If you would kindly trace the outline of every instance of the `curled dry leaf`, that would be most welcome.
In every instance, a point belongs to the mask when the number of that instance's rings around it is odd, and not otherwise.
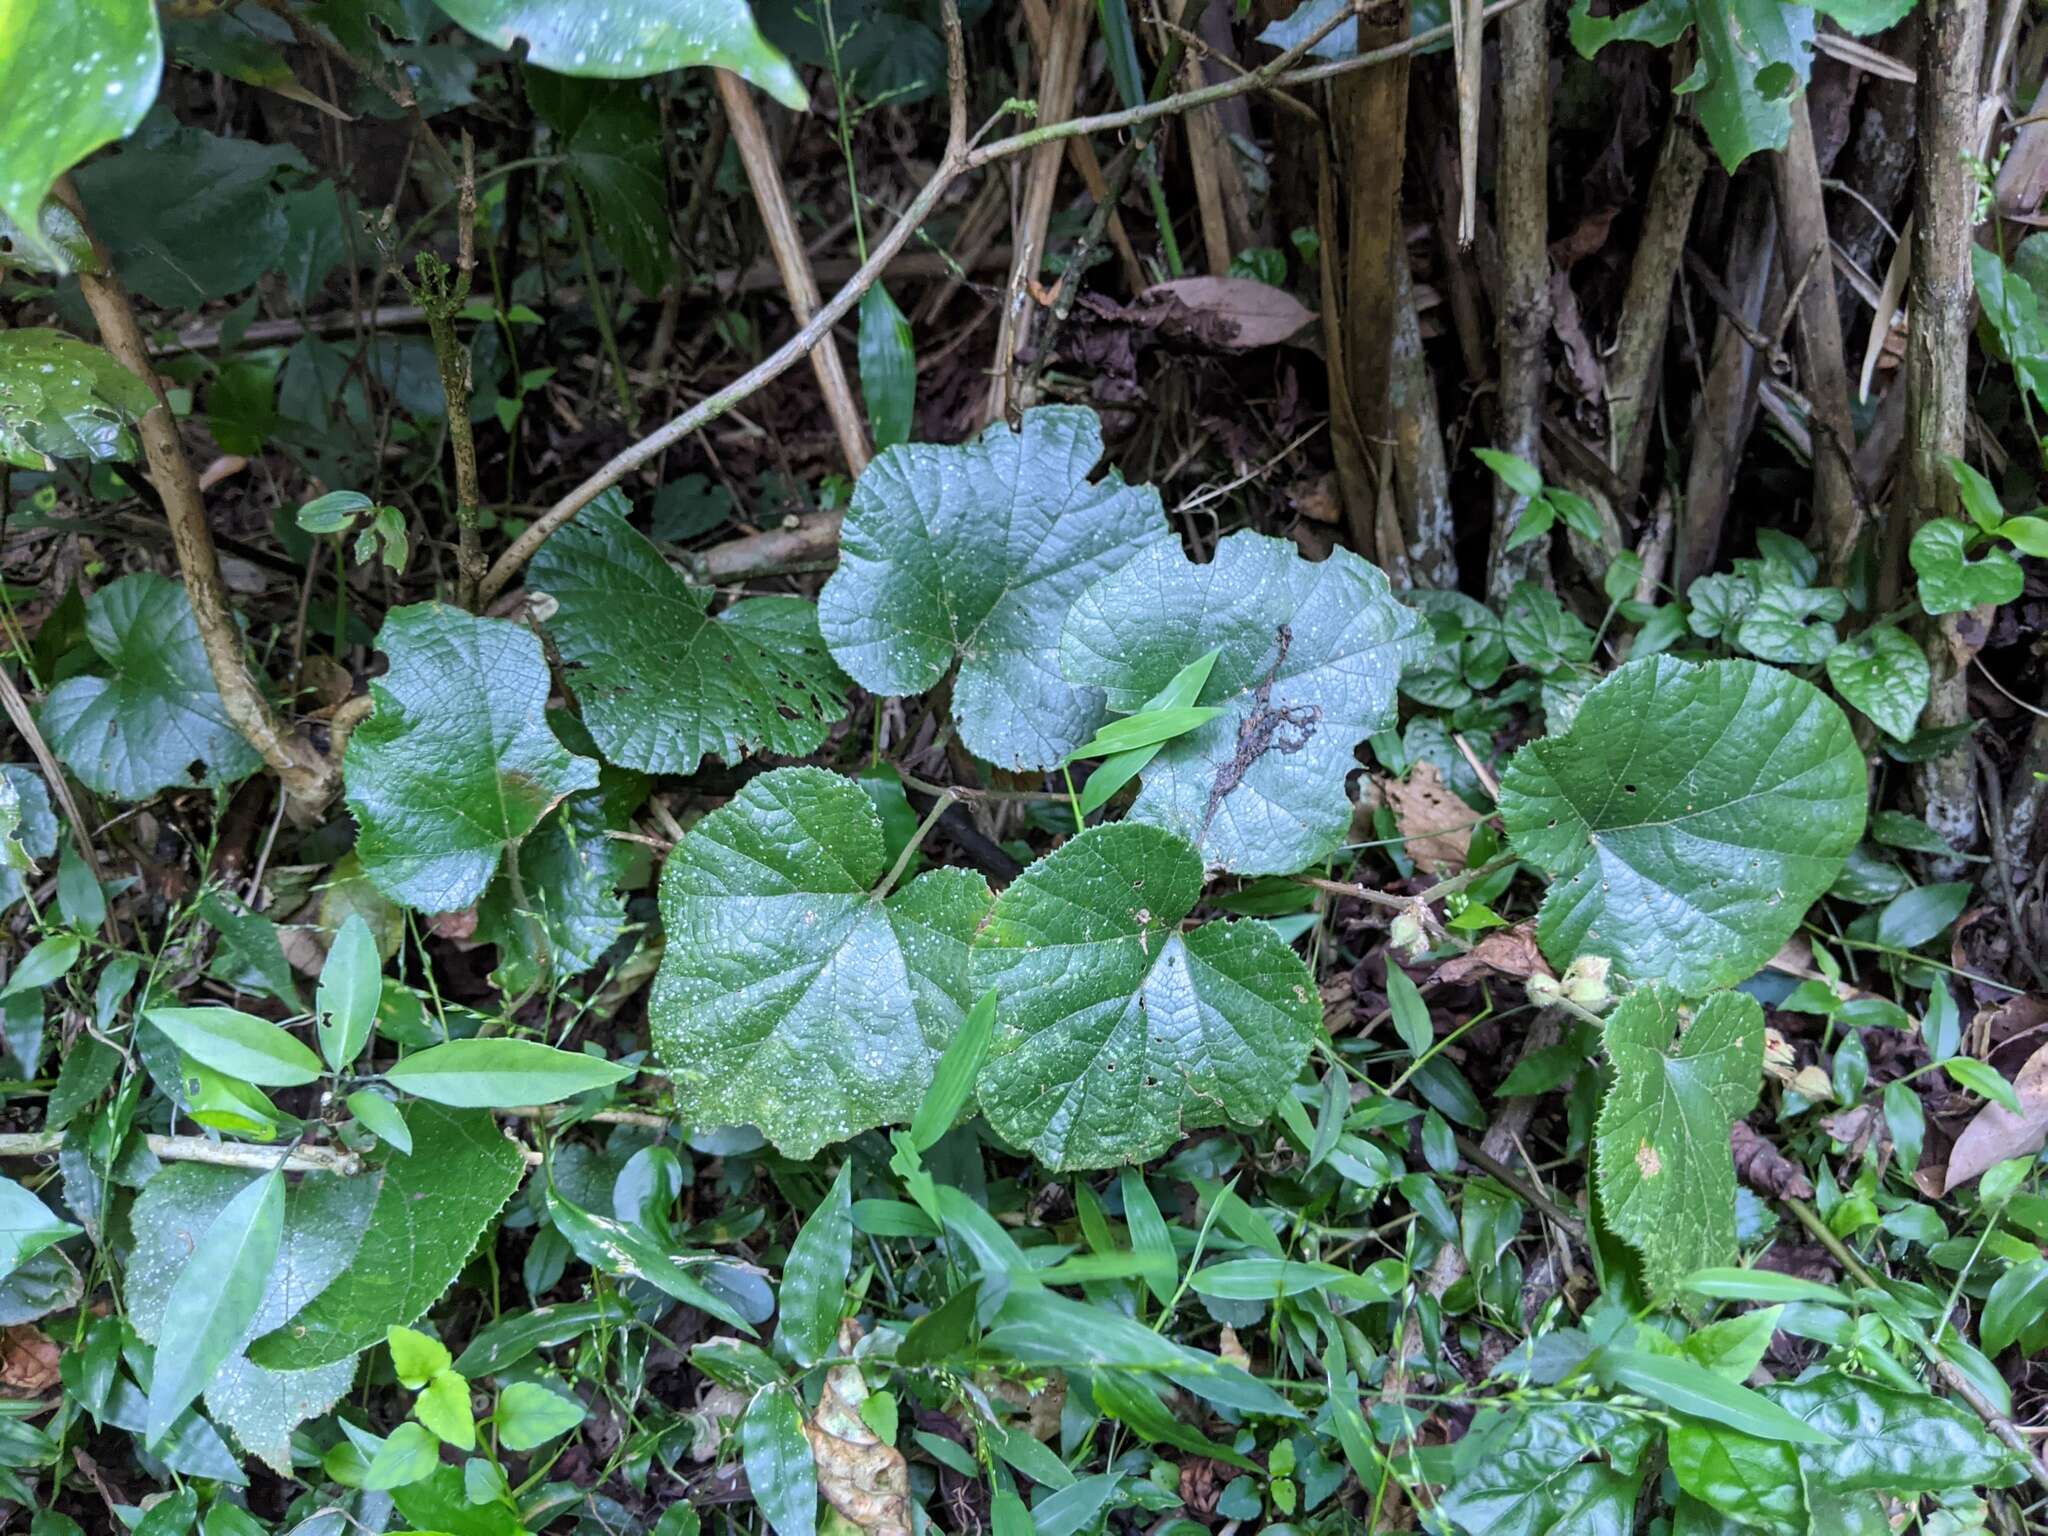
[[[0,1329],[0,1393],[10,1397],[30,1398],[39,1396],[57,1386],[60,1380],[59,1364],[61,1349],[37,1327],[24,1324]]]
[[[1781,1198],[1812,1199],[1813,1187],[1804,1172],[1745,1122],[1736,1120],[1730,1130],[1731,1151],[1736,1173],[1741,1180],[1760,1193]]]
[[[1063,1373],[1053,1370],[1046,1373],[1040,1385],[1035,1388],[987,1370],[975,1373],[974,1385],[992,1399],[1008,1406],[1023,1416],[1020,1427],[1035,1439],[1052,1443],[1058,1438],[1067,1392],[1067,1382]]]
[[[1476,815],[1445,782],[1439,770],[1427,760],[1416,761],[1407,778],[1381,780],[1381,788],[1408,853],[1420,870],[1433,875],[1464,868]]]
[[[816,1462],[819,1491],[834,1509],[870,1536],[910,1536],[908,1469],[902,1453],[887,1444],[862,1420],[859,1409],[870,1392],[857,1365],[847,1363],[828,1370],[816,1415],[804,1428]],[[841,1354],[851,1354],[860,1334],[852,1322],[842,1325],[839,1346]]]
[[[1489,973],[1523,981],[1537,976],[1550,977],[1554,974],[1540,952],[1532,925],[1524,923],[1487,933],[1470,951],[1447,960],[1435,972],[1434,980],[1446,983],[1464,982]]]
[[[2025,1061],[2012,1083],[2022,1111],[2016,1115],[1997,1103],[1987,1103],[1963,1131],[1952,1148],[1941,1192],[1945,1195],[2000,1162],[2017,1157],[2030,1156],[2048,1143],[2048,1045],[2042,1046]]]
[[[1243,350],[1282,344],[1314,322],[1317,316],[1284,290],[1251,278],[1195,277],[1156,284],[1141,293],[1129,308],[1133,318],[1147,317],[1157,310],[1161,329],[1171,334],[1179,328],[1170,317],[1176,308],[1187,310],[1196,323],[1185,327],[1212,345]]]

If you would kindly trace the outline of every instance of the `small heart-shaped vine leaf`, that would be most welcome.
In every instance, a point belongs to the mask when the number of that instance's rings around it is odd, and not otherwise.
[[[156,404],[152,391],[103,349],[51,329],[25,328],[0,333],[0,458],[25,468],[42,470],[50,460],[133,460],[137,443],[130,427]]]
[[[1913,736],[1931,689],[1931,667],[1920,645],[1895,625],[1878,625],[1837,645],[1826,657],[1827,676],[1840,696],[1894,738],[1905,742]]]
[[[2015,600],[2024,588],[2024,574],[2015,560],[2002,549],[1992,546],[1974,561],[1967,553],[1972,534],[1968,526],[1953,519],[1934,519],[1914,533],[1909,546],[1909,560],[1918,578],[1919,597],[1926,612],[1937,615],[1988,605],[2001,605]]]
[[[457,911],[476,901],[498,869],[505,849],[532,832],[549,810],[571,792],[597,786],[597,764],[567,752],[544,719],[550,679],[537,637],[522,626],[470,616],[448,605],[424,603],[392,610],[377,639],[391,669],[370,686],[376,710],[350,737],[343,762],[347,801],[362,830],[356,850],[373,885],[391,899],[425,912]]]
[[[1597,1122],[1596,1159],[1603,1214],[1607,1225],[1641,1252],[1652,1293],[1669,1296],[1695,1270],[1734,1263],[1737,1253],[1734,1226],[1735,1178],[1729,1140],[1731,1124],[1754,1108],[1760,1092],[1765,1025],[1759,1003],[1742,993],[1718,992],[1692,1011],[1668,988],[1650,987],[1628,995],[1604,1024],[1604,1042],[1614,1071]]]
[[[866,793],[853,781],[816,768],[787,768],[763,775],[697,824],[666,861],[661,888],[661,914],[667,942],[649,1005],[654,1045],[671,1074],[679,1116],[699,1127],[751,1124],[788,1156],[809,1157],[831,1141],[912,1118],[967,1007],[967,944],[987,912],[991,896],[982,877],[960,868],[930,871],[878,900],[875,891],[888,868],[881,821]]]
[[[799,757],[815,751],[846,709],[845,680],[818,636],[816,610],[803,598],[774,596],[744,599],[712,617],[713,589],[690,585],[625,518],[623,497],[608,491],[539,549],[529,573],[528,586],[558,604],[546,624],[567,665],[588,731],[609,762],[650,772],[690,774],[708,754],[734,763],[747,751]]]
[[[188,788],[212,778],[230,784],[255,771],[261,761],[226,717],[184,586],[148,571],[125,576],[96,592],[86,605],[86,634],[110,675],[70,677],[51,690],[39,722],[52,748],[90,789],[122,800],[143,800],[166,788]]]
[[[1130,819],[1163,827],[1197,846],[1208,864],[1246,874],[1290,874],[1329,854],[1349,828],[1352,808],[1344,787],[1360,741],[1393,723],[1396,687],[1403,665],[1425,648],[1418,616],[1392,598],[1385,575],[1350,551],[1338,550],[1323,562],[1307,562],[1290,543],[1246,531],[1227,537],[1206,566],[1189,561],[1176,541],[1155,545],[1089,589],[1070,612],[1061,644],[1061,665],[1071,682],[1103,688],[1112,710],[1140,710],[1188,664],[1213,649],[1218,657],[1197,698],[1224,713],[1167,743],[1145,768]]]
[[[1158,827],[1120,823],[1087,830],[1024,872],[1002,895],[976,938],[969,971],[973,991],[994,988],[999,998],[996,1031],[978,1086],[980,1108],[998,1134],[1055,1170],[1104,1167],[1156,1157],[1188,1130],[1218,1124],[1258,1125],[1298,1073],[1320,1021],[1320,1002],[1306,964],[1260,921],[1212,922],[1185,933],[1180,926],[1202,894],[1203,859],[1186,841]]]
[[[1837,644],[1834,623],[1846,613],[1846,597],[1834,588],[1813,588],[1780,583],[1763,585],[1735,628],[1734,643],[1761,660],[1787,665],[1812,665],[1821,662]]]
[[[1841,871],[1865,824],[1866,767],[1841,709],[1808,682],[1749,660],[1693,664],[1662,656],[1627,663],[1586,695],[1569,730],[1522,747],[1502,777],[1499,806],[1514,851],[1556,878],[1539,912],[1538,933],[1544,953],[1560,966],[1583,954],[1605,955],[1636,980],[1663,982],[1692,997],[1745,979],[1772,956]]]
[[[1012,769],[1055,767],[1087,739],[1103,718],[1101,693],[1063,677],[1059,663],[1061,626],[1084,589],[1169,533],[1156,490],[1127,485],[1115,471],[1092,483],[1087,477],[1102,453],[1101,423],[1084,407],[1043,407],[1025,412],[1021,432],[993,423],[976,442],[955,446],[903,444],[882,454],[862,474],[842,526],[840,565],[820,593],[819,626],[838,663],[862,686],[879,695],[912,695],[934,687],[958,664],[952,703],[963,743],[979,758]]]
[[[524,42],[530,63],[561,74],[612,79],[637,79],[703,64],[727,69],[760,87],[787,107],[803,111],[809,100],[795,69],[760,35],[749,6],[736,0],[613,0],[602,6],[554,4],[544,0],[437,0],[440,9],[466,30],[507,51]]]

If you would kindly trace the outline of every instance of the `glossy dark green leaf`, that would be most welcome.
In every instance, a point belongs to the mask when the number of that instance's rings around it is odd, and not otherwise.
[[[1094,581],[1169,534],[1156,490],[1129,486],[1114,472],[1092,482],[1087,478],[1102,453],[1101,425],[1090,410],[1054,405],[1026,411],[1020,433],[998,421],[972,443],[953,446],[902,444],[879,455],[861,476],[843,524],[840,564],[820,594],[819,627],[839,664],[862,686],[879,695],[908,696],[931,690],[957,666],[952,708],[964,743],[978,758],[1007,768],[1056,767],[1104,718],[1101,692],[1062,676],[1059,631],[1076,599]]]
[[[1122,823],[1084,831],[1011,883],[977,934],[969,970],[974,988],[999,991],[996,1035],[977,1090],[982,1112],[998,1133],[1056,1170],[1109,1166],[1156,1157],[1188,1130],[1223,1123],[1259,1125],[1297,1074],[1320,1019],[1320,1002],[1305,964],[1270,928],[1256,921],[1214,922],[1183,933],[1181,925],[1202,892],[1202,860],[1188,844],[1160,828]]]
[[[915,349],[910,323],[882,283],[877,282],[862,295],[859,306],[857,354],[862,393],[876,450],[880,451],[908,441],[913,430],[917,375]]]
[[[740,1424],[742,1459],[757,1506],[776,1536],[815,1536],[818,1497],[817,1468],[798,1403],[787,1389],[777,1386],[759,1392],[746,1409]]]
[[[1980,606],[2007,604],[2017,598],[2024,588],[2024,576],[2017,562],[2004,550],[1992,545],[1973,558],[1968,551],[1972,530],[1954,519],[1938,518],[1921,525],[1909,544],[1909,559],[1918,579],[1918,591],[1923,608],[1932,615],[1959,612]]]
[[[551,682],[537,636],[519,625],[474,617],[437,602],[395,608],[386,619],[377,643],[390,659],[390,670],[370,686],[376,710],[348,739],[344,767],[348,804],[361,828],[356,850],[371,881],[392,900],[429,912],[457,911],[477,900],[497,870],[507,846],[533,831],[550,808],[573,791],[597,786],[597,765],[565,751],[543,718]]]
[[[1894,625],[1878,625],[1837,645],[1826,657],[1826,673],[1839,695],[1897,740],[1911,740],[1931,689],[1931,667],[1923,650],[1909,635]]]
[[[791,1360],[807,1369],[834,1352],[852,1257],[851,1164],[844,1164],[824,1198],[803,1225],[784,1265],[778,1301],[779,1317],[776,1339]]]
[[[545,1200],[554,1227],[585,1262],[604,1272],[646,1282],[674,1298],[752,1336],[754,1330],[739,1313],[691,1276],[663,1242],[643,1229],[583,1209],[567,1199],[550,1180]]]
[[[528,586],[558,604],[546,625],[560,649],[590,733],[610,762],[653,772],[691,774],[708,754],[734,764],[751,751],[798,757],[814,752],[846,708],[845,681],[818,635],[816,611],[807,602],[791,597],[748,597],[712,616],[713,589],[689,584],[625,518],[623,498],[608,492],[540,548],[528,573]]]
[[[1940,937],[1967,907],[1974,888],[1972,882],[1949,882],[1910,888],[1889,902],[1878,914],[1877,935],[1879,942],[1901,949],[1915,949]]]
[[[1777,1536],[1804,1536],[1810,1527],[1797,1454],[1787,1446],[1737,1432],[1717,1423],[1689,1419],[1674,1428],[1668,1440],[1671,1469],[1680,1487],[1693,1498],[1740,1523],[1743,1529],[1759,1529]]]
[[[40,471],[49,460],[133,460],[138,449],[132,426],[156,404],[153,394],[104,350],[54,330],[26,327],[0,333],[0,460]]]
[[[1986,1300],[1979,1328],[1980,1339],[1986,1352],[1994,1355],[2001,1352],[2035,1324],[2048,1309],[2048,1260],[2036,1258],[2006,1269],[1998,1276]]]
[[[1501,777],[1501,813],[1515,851],[1556,877],[1538,918],[1544,952],[1561,966],[1580,954],[1605,955],[1638,981],[1666,981],[1681,994],[1696,996],[1746,978],[1772,956],[1839,873],[1863,831],[1868,776],[1842,710],[1812,686],[1790,674],[1744,660],[1698,664],[1657,657],[1627,663],[1587,694],[1569,731],[1524,746]]]
[[[88,599],[86,627],[91,644],[108,669],[106,676],[80,675],[56,684],[43,707],[39,722],[52,747],[91,790],[123,800],[144,800],[165,788],[191,787],[211,777],[232,784],[254,771],[261,761],[227,719],[183,586],[151,572],[137,572],[109,584]]]
[[[1462,1530],[1479,1536],[1626,1536],[1634,1529],[1633,1510],[1642,1477],[1636,1461],[1648,1435],[1619,1415],[1598,1405],[1563,1405],[1511,1413],[1473,1431],[1481,1436],[1462,1475],[1444,1489],[1438,1508]],[[1360,1473],[1377,1477],[1377,1470],[1369,1467]]]
[[[675,261],[663,164],[660,116],[654,99],[637,86],[582,79],[529,67],[525,76],[529,101],[551,128],[565,169],[588,202],[597,234],[645,294],[658,295],[674,273]]]
[[[1713,1422],[1761,1438],[1806,1446],[1834,1447],[1836,1438],[1825,1428],[1810,1423],[1765,1396],[1724,1379],[1698,1364],[1674,1357],[1608,1347],[1595,1358],[1595,1371],[1610,1388],[1637,1394],[1681,1414]]]

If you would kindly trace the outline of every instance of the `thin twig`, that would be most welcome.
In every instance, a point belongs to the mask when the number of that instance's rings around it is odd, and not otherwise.
[[[194,1162],[267,1171],[280,1165],[277,1147],[217,1142],[202,1136],[175,1136],[151,1134],[144,1138],[149,1150],[161,1160]],[[322,1172],[351,1177],[364,1169],[360,1158],[345,1149],[301,1146],[285,1156],[281,1165],[286,1172]],[[65,1133],[58,1132],[0,1134],[0,1159],[22,1159],[52,1155],[61,1149]]]
[[[480,598],[486,606],[510,584],[541,544],[600,493],[744,401],[801,361],[858,302],[931,214],[953,181],[961,175],[1056,138],[1128,129],[1151,119],[1272,87],[1305,84],[1380,65],[1431,48],[1450,36],[1447,24],[1353,58],[1284,73],[1270,65],[1242,76],[1116,113],[1074,118],[972,148],[966,139],[965,65],[956,7],[949,7],[945,25],[952,99],[948,147],[936,171],[850,279],[799,331],[760,364],[615,456],[555,503],[497,558],[481,587]],[[1495,0],[1484,13],[1489,20],[1508,13],[1529,0]],[[1292,49],[1274,64],[1291,63],[1299,54]]]

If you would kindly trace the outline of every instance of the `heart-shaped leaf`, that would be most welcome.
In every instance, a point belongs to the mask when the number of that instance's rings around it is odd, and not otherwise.
[[[349,737],[343,766],[348,803],[362,830],[356,849],[369,879],[389,898],[428,913],[460,910],[481,896],[507,847],[532,832],[549,809],[569,793],[597,785],[597,764],[564,750],[544,719],[550,681],[537,637],[521,626],[471,616],[444,604],[424,603],[392,610],[377,640],[392,665],[370,688],[376,711]]]
[[[1813,588],[1777,583],[1763,585],[1735,628],[1735,643],[1758,659],[1788,665],[1812,665],[1821,662],[1837,644],[1834,623],[1846,613],[1846,596],[1836,588]]]
[[[959,868],[932,871],[878,900],[877,886],[888,867],[880,818],[858,783],[819,769],[790,767],[759,776],[723,807],[700,820],[666,861],[660,908],[667,942],[649,1005],[655,1047],[671,1074],[679,1114],[695,1126],[752,1124],[789,1157],[810,1157],[826,1144],[879,1125],[907,1122],[915,1113],[941,1055],[967,1010],[966,947],[990,902],[981,877]]]
[[[2014,601],[2024,589],[2024,573],[2008,553],[1994,546],[1986,549],[1980,558],[1972,560],[1967,553],[1972,534],[1968,526],[1953,519],[1933,519],[1916,531],[1909,545],[1909,560],[1917,576],[1921,605],[1930,615],[1957,612],[1985,605],[1998,605]]]
[[[110,675],[72,677],[53,687],[40,715],[40,725],[52,747],[90,789],[120,799],[141,801],[168,787],[192,787],[210,777],[232,784],[257,769],[261,759],[227,720],[183,585],[150,572],[127,575],[96,592],[86,605],[86,634]]]
[[[1895,625],[1878,625],[1836,646],[1826,657],[1827,676],[1840,696],[1897,740],[1911,739],[1930,693],[1931,667],[1919,644]]]
[[[1344,787],[1360,741],[1393,722],[1396,686],[1403,664],[1425,648],[1417,616],[1392,598],[1383,573],[1347,550],[1309,563],[1288,542],[1242,531],[1220,542],[1213,562],[1197,566],[1171,541],[1153,546],[1086,592],[1070,611],[1061,643],[1061,665],[1070,681],[1104,688],[1112,710],[1140,710],[1188,664],[1213,649],[1218,655],[1198,699],[1224,713],[1169,741],[1145,768],[1130,820],[1158,825],[1197,845],[1208,864],[1247,874],[1292,873],[1328,854],[1350,827],[1351,806]]]
[[[803,599],[774,596],[745,599],[711,617],[712,589],[691,585],[625,520],[623,498],[609,491],[539,548],[527,585],[558,604],[546,624],[564,659],[589,732],[609,762],[650,772],[691,774],[707,754],[735,763],[747,751],[799,757],[815,751],[846,708],[845,680],[818,636],[816,610]]]
[[[1659,980],[1692,997],[1744,979],[1770,958],[1839,873],[1864,828],[1866,768],[1841,709],[1802,679],[1747,660],[1694,664],[1660,656],[1627,663],[1587,694],[1569,731],[1522,747],[1502,775],[1500,808],[1514,851],[1556,877],[1538,916],[1543,951],[1560,967],[1582,954],[1604,955],[1637,980]]]
[[[1615,1073],[1598,1116],[1595,1157],[1606,1224],[1642,1252],[1646,1280],[1657,1295],[1671,1294],[1693,1271],[1734,1262],[1735,1177],[1729,1142],[1730,1125],[1754,1107],[1760,1092],[1765,1027],[1760,1006],[1744,993],[1718,992],[1696,1010],[1686,1009],[1669,989],[1654,986],[1628,995],[1604,1024],[1604,1042]]]
[[[1030,868],[1004,892],[977,936],[969,970],[974,991],[994,987],[999,997],[996,1032],[977,1090],[982,1112],[1000,1135],[1056,1170],[1103,1167],[1155,1158],[1189,1129],[1218,1124],[1258,1125],[1297,1075],[1320,1021],[1320,1001],[1305,963],[1265,923],[1212,922],[1185,933],[1180,926],[1201,895],[1202,857],[1182,839],[1158,827],[1121,823],[1087,830]]]
[[[840,565],[820,594],[819,627],[841,667],[871,693],[902,696],[935,687],[958,664],[952,705],[964,744],[979,757],[1006,768],[1053,768],[1084,742],[1103,719],[1101,694],[1063,678],[1059,664],[1060,631],[1069,610],[1088,585],[1169,534],[1157,491],[1128,485],[1114,471],[1094,483],[1086,478],[1102,453],[1101,427],[1092,410],[1048,406],[1026,411],[1021,432],[996,422],[972,443],[955,446],[903,444],[880,455],[861,476],[842,527]]]

